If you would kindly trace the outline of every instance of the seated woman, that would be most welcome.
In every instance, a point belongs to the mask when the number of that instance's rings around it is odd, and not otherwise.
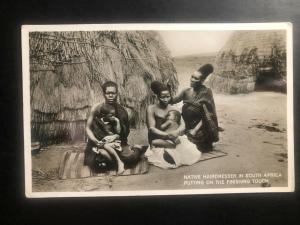
[[[191,75],[190,88],[185,89],[177,96],[172,99],[172,104],[178,103],[183,100],[182,115],[186,125],[187,133],[188,137],[190,141],[197,145],[198,149],[203,152],[210,151],[212,150],[212,143],[219,141],[218,130],[218,123],[215,105],[212,90],[203,85],[205,80],[213,71],[213,66],[210,64],[205,64],[196,71]]]
[[[181,113],[178,111],[174,110],[170,110],[166,116],[166,121],[161,125],[161,129],[166,132],[175,131],[179,128],[181,119]],[[171,140],[156,139],[152,141],[152,145],[156,147],[166,147],[170,146],[170,144],[175,147],[176,145],[180,143],[180,142],[179,138],[175,138]]]
[[[176,108],[169,104],[171,97],[169,89],[167,86],[157,81],[151,83],[151,88],[158,98],[159,102],[160,103],[148,106],[147,111],[147,119],[148,135],[149,143],[151,147],[158,147],[175,148],[176,146],[175,139],[179,136],[183,134],[185,127],[184,121],[180,118],[180,124],[177,129],[168,132],[163,130],[162,125],[166,122],[166,118],[170,110],[171,111],[176,111]]]
[[[151,83],[151,88],[158,98],[159,103],[147,107],[147,118],[148,136],[150,147],[146,153],[149,162],[157,166],[164,168],[175,168],[182,165],[190,165],[198,161],[201,156],[201,152],[197,150],[196,146],[187,140],[186,136],[181,136],[184,134],[185,126],[184,120],[182,119],[180,114],[175,107],[169,104],[171,100],[171,96],[169,88],[165,85],[157,81]],[[174,120],[176,121],[170,121],[170,119]]]
[[[122,162],[127,168],[135,165],[139,161],[140,157],[143,153],[142,148],[139,146],[130,147],[126,141],[129,134],[129,121],[127,112],[121,105],[117,103],[118,88],[117,84],[109,80],[108,82],[104,83],[102,87],[104,95],[105,103],[101,104],[97,104],[92,107],[90,114],[87,120],[86,132],[88,137],[88,140],[85,152],[84,164],[90,167],[95,172],[103,172],[117,167],[118,172],[121,173],[123,170]],[[108,113],[102,113],[105,108],[109,108]],[[108,118],[112,112],[115,116]],[[119,140],[122,143],[118,144]],[[108,144],[105,147],[104,143]]]

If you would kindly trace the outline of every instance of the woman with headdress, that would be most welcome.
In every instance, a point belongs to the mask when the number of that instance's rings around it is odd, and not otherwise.
[[[185,89],[177,96],[172,99],[172,104],[178,103],[183,100],[182,115],[186,125],[186,132],[188,137],[190,141],[196,144],[198,149],[203,152],[212,150],[212,143],[219,141],[218,132],[218,123],[215,105],[211,89],[203,85],[205,80],[213,71],[213,66],[210,64],[205,64],[192,74],[190,82],[190,88]]]
[[[147,117],[148,137],[150,146],[145,155],[147,156],[150,163],[163,168],[175,168],[182,165],[190,165],[198,161],[201,156],[201,152],[198,151],[195,145],[188,141],[187,138],[182,136],[185,130],[185,123],[181,116],[180,112],[173,106],[169,104],[171,100],[171,94],[168,86],[158,81],[151,82],[151,89],[158,98],[158,103],[148,106],[147,111]]]

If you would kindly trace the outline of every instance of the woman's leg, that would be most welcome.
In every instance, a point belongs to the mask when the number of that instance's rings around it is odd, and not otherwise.
[[[117,163],[117,173],[119,174],[123,173],[125,169],[124,168],[124,164],[120,159],[114,148],[110,145],[114,143],[108,143],[104,145],[104,149],[105,149],[116,159]]]
[[[175,148],[176,146],[176,145],[173,141],[169,140],[157,139],[153,140],[152,141],[152,146],[154,147],[169,148]]]
[[[107,161],[113,163],[115,161],[112,157],[107,151],[108,150],[103,149],[99,149],[99,153],[97,154],[101,155],[101,157],[105,159]]]

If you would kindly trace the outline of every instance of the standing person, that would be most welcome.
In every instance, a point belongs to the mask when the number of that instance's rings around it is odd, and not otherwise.
[[[120,158],[125,165],[134,165],[140,159],[141,153],[140,149],[136,147],[137,148],[130,147],[127,142],[127,138],[129,134],[129,122],[128,115],[126,111],[121,105],[117,103],[118,87],[116,83],[111,81],[108,81],[102,85],[103,93],[104,93],[105,103],[101,104],[97,104],[92,107],[90,114],[87,121],[86,131],[88,138],[88,142],[85,151],[85,155],[84,164],[89,166],[93,170],[97,172],[102,172],[117,167],[116,158],[114,154],[103,147],[103,143],[100,141],[105,138],[105,143],[112,143],[117,140],[121,140],[121,146],[122,150],[117,152]],[[103,125],[103,117],[102,110],[108,106],[114,109],[114,120],[119,123],[120,128],[119,132],[111,133],[107,134],[107,127]],[[97,152],[92,150],[98,147]]]
[[[178,103],[183,100],[182,115],[186,125],[186,132],[188,137],[190,141],[197,145],[198,149],[203,152],[210,151],[212,150],[212,143],[219,141],[218,132],[218,123],[215,105],[213,95],[211,89],[207,87],[203,84],[205,80],[213,71],[213,66],[210,64],[205,64],[196,71],[191,75],[190,83],[190,87],[185,89],[177,96],[172,99],[172,104]]]

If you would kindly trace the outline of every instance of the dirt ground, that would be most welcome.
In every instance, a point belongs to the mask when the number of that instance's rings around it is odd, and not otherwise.
[[[86,143],[82,143],[71,145],[53,145],[46,148],[37,155],[32,156],[33,182],[33,191],[37,192],[41,191],[45,192],[60,191],[92,191],[109,190],[113,191],[128,190],[147,190],[192,189],[234,187],[279,187],[287,185],[287,141],[286,100],[287,98],[285,94],[269,92],[255,92],[250,94],[230,95],[219,95],[215,94],[215,100],[219,122],[219,126],[225,130],[220,133],[220,141],[215,144],[215,149],[228,153],[226,157],[217,158],[197,163],[193,165],[170,170],[165,170],[152,166],[147,174],[130,176],[118,176],[96,177],[80,179],[62,180],[57,179],[57,174],[60,158],[64,151],[72,149],[79,150],[83,150]],[[144,144],[147,142],[146,128],[131,131],[129,139],[129,143]],[[208,177],[214,174],[219,175],[234,176],[229,179],[218,180]],[[233,177],[243,173],[243,179],[238,180]],[[205,175],[207,179],[200,179],[195,177]],[[193,179],[188,175],[195,175]],[[266,177],[262,177],[265,173]],[[199,182],[203,180],[204,183]]]

